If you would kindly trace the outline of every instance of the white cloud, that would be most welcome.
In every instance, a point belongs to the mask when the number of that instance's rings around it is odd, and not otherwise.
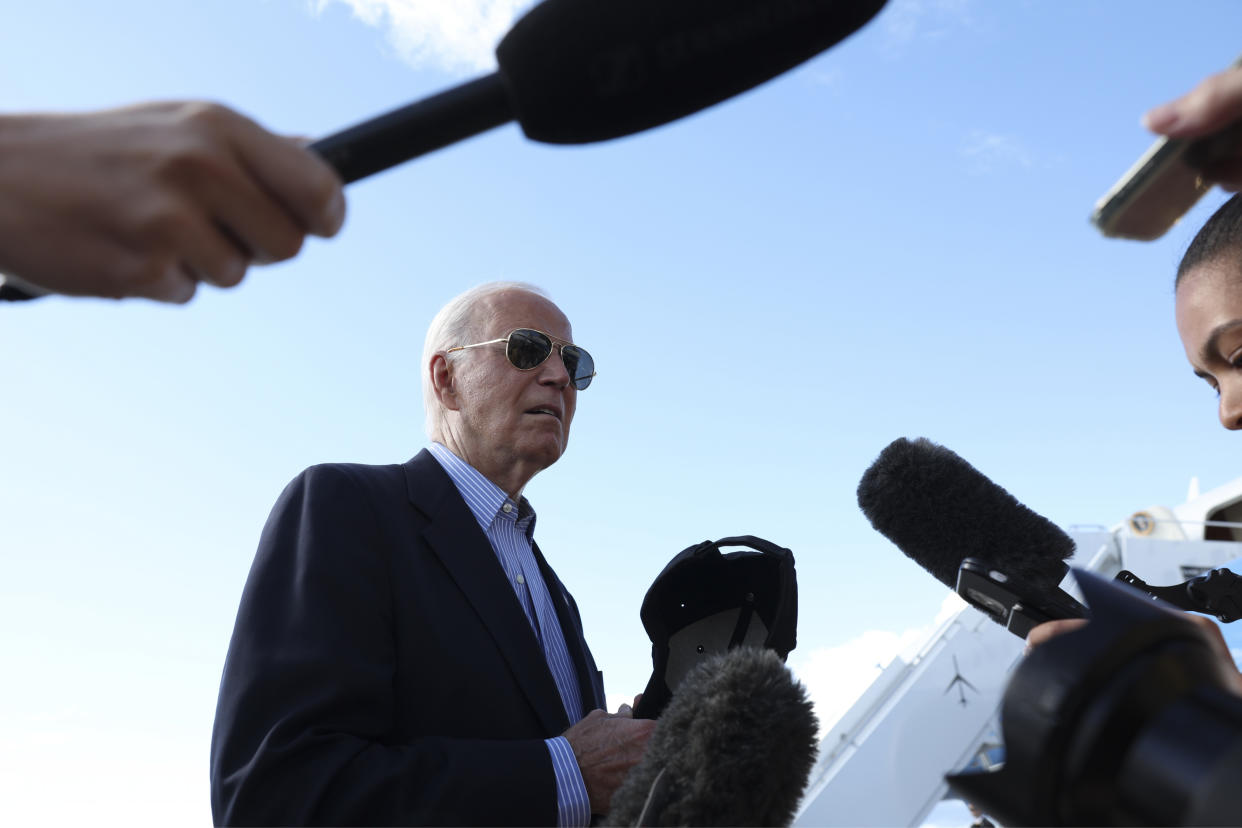
[[[790,667],[805,686],[814,704],[819,721],[821,734],[833,726],[892,660],[898,655],[908,662],[941,624],[966,605],[955,593],[949,593],[936,616],[928,625],[897,632],[882,630],[870,630],[838,646],[814,650],[799,658],[796,650],[790,660]]]
[[[980,130],[973,130],[967,136],[961,148],[961,155],[968,160],[970,172],[978,174],[987,174],[1002,168],[1013,167],[1029,168],[1035,165],[1034,154],[1018,139],[1012,136]]]
[[[452,72],[485,70],[495,66],[494,50],[497,44],[514,22],[521,10],[532,5],[534,0],[311,0],[317,13],[335,2],[349,7],[357,18],[367,24],[383,30],[400,57],[415,67],[430,67]]]
[[[816,68],[809,75],[809,79],[814,85],[826,87],[838,87],[842,81],[842,74],[840,70],[836,68],[826,69],[820,69]]]
[[[917,39],[932,39],[942,37],[955,28],[972,26],[974,21],[970,11],[970,0],[895,0],[888,4],[880,19],[885,33],[891,45],[902,45]]]

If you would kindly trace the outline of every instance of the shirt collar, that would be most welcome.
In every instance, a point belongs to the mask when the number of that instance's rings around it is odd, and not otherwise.
[[[523,495],[517,504],[500,488],[467,462],[461,459],[440,442],[432,442],[428,448],[450,477],[483,530],[487,532],[497,519],[513,519],[524,531],[528,539],[532,537],[536,516],[529,502]]]

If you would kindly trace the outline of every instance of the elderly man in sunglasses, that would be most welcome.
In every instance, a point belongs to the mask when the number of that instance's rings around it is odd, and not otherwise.
[[[522,490],[535,474],[556,462],[565,450],[579,392],[595,377],[592,356],[573,342],[569,320],[539,289],[516,283],[492,283],[464,293],[442,309],[428,330],[423,361],[423,386],[430,446],[402,465],[325,464],[307,469],[286,488],[268,520],[244,591],[221,683],[211,753],[211,799],[216,824],[303,825],[586,825],[606,811],[613,792],[645,748],[654,722],[633,719],[628,708],[606,714],[602,681],[585,641],[576,605],[533,541],[535,515]]]

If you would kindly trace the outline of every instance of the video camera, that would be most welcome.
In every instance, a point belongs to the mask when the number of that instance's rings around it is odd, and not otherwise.
[[[1237,695],[1237,669],[1222,660],[1205,633],[1183,613],[1170,609],[1129,585],[1075,569],[1075,575],[1093,619],[1083,627],[1041,644],[1016,668],[1001,704],[1001,724],[1007,759],[998,771],[947,775],[950,788],[1008,826],[1117,825],[1140,826],[1201,825],[1242,825],[1242,696]]]

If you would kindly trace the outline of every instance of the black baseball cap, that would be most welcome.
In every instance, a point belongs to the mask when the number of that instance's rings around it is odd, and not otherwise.
[[[687,672],[707,657],[743,645],[773,649],[783,660],[796,645],[797,587],[793,552],[755,536],[737,536],[695,544],[676,555],[656,578],[642,602],[640,617],[652,644],[653,674],[633,715],[638,718],[658,718]],[[723,554],[720,547],[746,547]]]

